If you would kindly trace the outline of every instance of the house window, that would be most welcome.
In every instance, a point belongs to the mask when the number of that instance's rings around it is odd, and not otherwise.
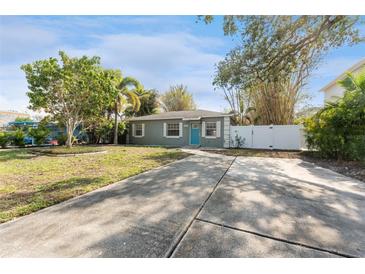
[[[135,136],[141,137],[142,135],[142,124],[136,124],[135,127]]]
[[[216,123],[214,122],[207,122],[206,125],[206,136],[215,137],[216,135],[217,130],[216,127]]]
[[[180,133],[179,130],[179,123],[168,123],[167,126],[167,136],[174,136],[178,137]]]

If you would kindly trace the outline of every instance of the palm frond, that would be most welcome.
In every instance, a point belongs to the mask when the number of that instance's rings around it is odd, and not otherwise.
[[[128,107],[131,107],[133,111],[138,111],[140,108],[141,104],[138,93],[142,90],[143,90],[143,86],[139,83],[139,81],[132,77],[126,77],[122,79],[122,80],[118,85],[118,96],[116,97],[122,96],[126,97],[128,105]],[[122,107],[118,107],[119,110]],[[127,107],[123,108],[126,109]]]
[[[125,77],[120,83],[118,87],[121,90],[128,89],[128,87],[132,87],[136,90],[141,88],[142,85],[141,85],[139,81],[132,77]]]
[[[131,104],[134,111],[138,111],[140,109],[141,103],[139,97],[134,91],[129,91],[128,89],[125,94],[128,98]]]
[[[353,76],[351,73],[346,73],[346,77],[343,79],[338,81],[338,84],[346,90],[351,90],[355,89],[354,77]]]

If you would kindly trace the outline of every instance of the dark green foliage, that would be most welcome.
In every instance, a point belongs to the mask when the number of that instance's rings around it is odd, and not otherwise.
[[[67,140],[67,136],[63,134],[59,135],[56,137],[56,139],[58,143],[58,145],[65,145]]]
[[[22,147],[25,146],[25,142],[24,139],[26,135],[25,134],[23,130],[19,128],[20,129],[18,129],[11,133],[11,137],[10,138],[13,145]]]
[[[6,148],[7,146],[11,141],[11,134],[8,132],[0,132],[0,147],[2,148]]]
[[[31,128],[29,132],[29,135],[34,138],[35,143],[38,145],[44,144],[50,132],[50,130],[44,126],[40,126],[37,128]]]
[[[140,106],[138,111],[128,110],[126,112],[126,116],[143,116],[153,114],[157,112],[159,106],[158,97],[159,96],[158,91],[153,89],[149,90],[148,90],[140,89],[142,90],[137,90],[136,94],[138,95],[140,102]]]
[[[307,142],[310,148],[318,150],[322,157],[349,160],[365,160],[365,70],[356,77],[348,73],[347,78],[339,83],[346,89],[344,96],[334,103],[329,103],[320,111],[312,117],[306,120],[304,124],[306,130]]]

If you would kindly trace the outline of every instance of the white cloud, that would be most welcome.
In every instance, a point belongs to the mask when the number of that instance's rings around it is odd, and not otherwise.
[[[155,88],[163,92],[167,90],[170,85],[179,84],[186,84],[195,97],[198,104],[202,103],[198,96],[203,93],[211,94],[213,90],[212,81],[212,77],[214,70],[214,64],[220,60],[222,56],[211,53],[206,49],[218,47],[222,45],[222,41],[218,39],[207,37],[199,37],[186,33],[171,33],[167,34],[148,35],[134,34],[124,34],[100,36],[98,38],[100,42],[96,47],[85,50],[69,49],[66,51],[74,55],[100,55],[104,66],[112,68],[120,68],[124,74],[140,79],[147,88]]]
[[[24,75],[19,65],[52,56],[57,56],[57,52],[61,49],[73,56],[88,55],[97,55],[101,57],[103,66],[110,68],[120,68],[125,75],[136,77],[148,88],[155,88],[162,92],[166,91],[170,85],[177,84],[187,85],[199,106],[218,110],[223,101],[218,102],[218,98],[213,96],[212,75],[214,71],[214,64],[223,57],[214,53],[216,49],[223,46],[223,40],[204,36],[196,36],[186,32],[164,33],[149,34],[145,35],[140,33],[125,33],[87,36],[82,38],[89,39],[93,42],[82,48],[76,44],[69,41],[64,37],[65,33],[62,29],[54,31],[21,21],[15,24],[2,24],[0,35],[0,40],[5,41],[1,47],[0,82],[0,108],[25,110],[28,104],[26,94],[27,86]],[[154,21],[155,18],[142,18],[132,21],[136,24],[142,23],[146,19]],[[85,20],[86,25],[94,22]],[[212,99],[217,100],[216,108]]]
[[[57,38],[55,34],[51,32],[22,23],[16,24],[3,24],[2,22],[0,30],[0,37],[1,41],[0,46],[0,57],[2,62],[10,62],[16,60],[20,60],[31,57],[34,57],[34,53],[42,53],[43,50],[48,48],[54,46],[57,41]]]

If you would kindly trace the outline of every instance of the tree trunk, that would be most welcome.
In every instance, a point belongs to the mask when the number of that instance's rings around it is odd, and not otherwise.
[[[114,135],[114,139],[113,143],[116,145],[118,144],[118,116],[117,105],[115,108],[115,120]]]
[[[69,148],[73,147],[72,146],[72,142],[73,130],[73,126],[70,124],[66,124],[66,131],[67,137],[66,146]]]

